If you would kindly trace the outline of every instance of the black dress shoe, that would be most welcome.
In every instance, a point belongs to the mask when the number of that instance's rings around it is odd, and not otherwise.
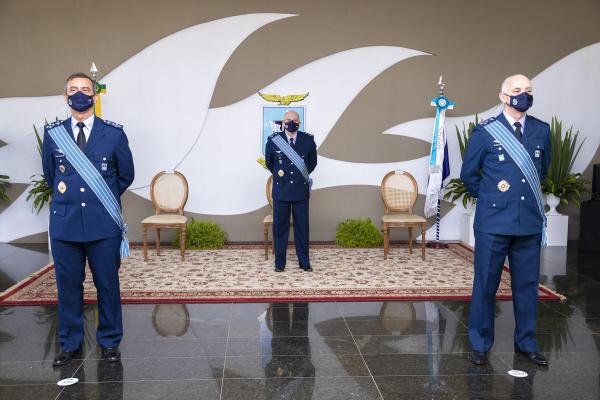
[[[544,366],[548,366],[548,362],[546,358],[537,352],[524,352],[517,350],[515,352],[522,355],[537,365]]]
[[[104,360],[111,362],[117,362],[121,359],[121,355],[120,351],[118,347],[114,347],[110,348],[102,348],[102,356]]]
[[[81,349],[77,349],[79,350],[69,351],[61,351],[60,353],[56,355],[53,361],[53,366],[57,367],[62,366],[66,364],[73,359],[81,355]]]
[[[284,267],[275,267],[275,272],[282,272],[284,271]]]
[[[478,365],[485,365],[487,362],[487,354],[486,352],[472,351],[471,353],[470,360],[473,364]]]

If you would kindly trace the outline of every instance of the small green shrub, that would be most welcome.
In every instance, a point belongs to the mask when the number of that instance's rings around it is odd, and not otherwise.
[[[226,234],[217,223],[206,221],[196,221],[192,219],[190,223],[187,224],[186,231],[186,241],[185,245],[186,249],[217,249],[223,246],[226,240]],[[179,248],[179,228],[174,232],[173,246]]]
[[[336,232],[336,245],[342,247],[374,247],[381,246],[383,242],[382,234],[369,218],[365,219],[350,219],[339,223]]]

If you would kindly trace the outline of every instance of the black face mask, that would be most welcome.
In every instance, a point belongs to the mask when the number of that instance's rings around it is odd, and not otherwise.
[[[288,132],[292,133],[297,131],[299,127],[299,124],[294,121],[291,120],[285,123],[285,128]]]
[[[94,105],[93,100],[93,96],[84,94],[80,90],[72,95],[68,95],[68,100],[67,102],[70,107],[79,112],[82,112],[87,110]]]
[[[527,92],[523,92],[518,95],[514,96],[506,95],[510,97],[508,105],[520,112],[525,112],[532,106],[533,102],[533,96]]]

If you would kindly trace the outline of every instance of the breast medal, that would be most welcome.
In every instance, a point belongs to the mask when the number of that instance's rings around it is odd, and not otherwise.
[[[62,194],[64,194],[66,192],[67,188],[66,184],[62,181],[60,181],[57,187],[59,192]]]
[[[280,169],[278,172],[278,176],[281,177],[285,176],[284,175],[284,171]]]
[[[498,188],[501,192],[505,192],[509,190],[510,186],[510,184],[505,180],[503,180],[499,182],[497,186]]]

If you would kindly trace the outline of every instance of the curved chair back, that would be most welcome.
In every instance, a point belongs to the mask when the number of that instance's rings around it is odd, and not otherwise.
[[[387,214],[391,212],[412,213],[412,209],[416,201],[418,194],[418,189],[417,182],[411,174],[405,171],[391,171],[384,176],[381,185],[381,193],[386,213]]]
[[[183,210],[188,198],[188,183],[184,175],[177,171],[171,173],[163,171],[155,175],[151,183],[150,193],[156,214],[160,214],[161,212],[176,213],[183,215]]]

